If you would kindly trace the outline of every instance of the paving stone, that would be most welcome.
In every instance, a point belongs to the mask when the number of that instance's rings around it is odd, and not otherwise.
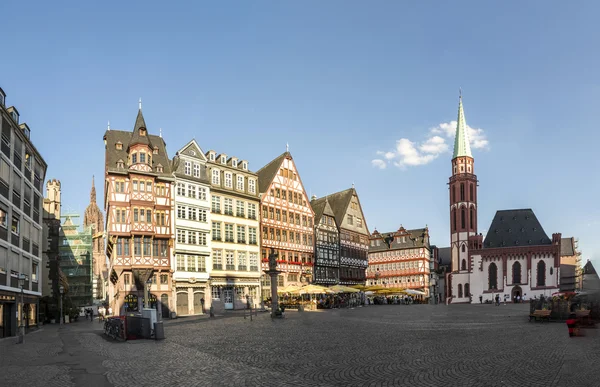
[[[598,386],[600,379],[600,343],[598,330],[585,330],[586,337],[569,338],[565,323],[527,323],[528,305],[495,306],[491,305],[386,305],[344,310],[308,312],[286,312],[286,318],[273,320],[266,314],[260,314],[251,321],[242,317],[170,321],[165,324],[166,340],[116,342],[105,338],[97,326],[76,325],[55,333],[48,331],[26,337],[26,345],[15,349],[7,362],[2,355],[0,373],[16,375],[10,377],[11,385],[33,385],[41,379],[49,385],[71,386],[76,378],[76,368],[63,358],[78,345],[78,356],[100,359],[107,385],[124,386],[394,386],[402,385],[421,386]],[[4,342],[0,342],[0,354],[7,354]],[[34,356],[25,356],[28,344]],[[64,340],[65,333],[77,340]],[[18,384],[21,376],[28,384]]]

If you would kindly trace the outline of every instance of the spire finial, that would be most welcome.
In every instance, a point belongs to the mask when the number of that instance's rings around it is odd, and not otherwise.
[[[139,110],[142,110],[142,100],[140,96],[139,101]]]
[[[108,131],[110,131],[110,121],[108,121],[107,128]]]
[[[286,152],[289,152],[289,143],[286,142]]]
[[[469,139],[468,129],[464,113],[462,99],[462,91],[463,90],[459,89],[459,102],[458,113],[455,136],[454,147],[453,159],[464,156],[472,157]]]
[[[92,181],[92,185],[90,195],[90,203],[95,203],[96,201],[96,192],[94,179],[94,175],[93,174]]]
[[[462,90],[459,86],[459,99],[462,99]]]
[[[353,190],[355,188],[355,184],[353,180],[352,185]]]
[[[159,128],[159,137],[163,138],[162,137],[162,128]]]

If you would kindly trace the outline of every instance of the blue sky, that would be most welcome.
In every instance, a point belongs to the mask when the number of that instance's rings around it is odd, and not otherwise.
[[[110,119],[112,129],[132,130],[140,97],[151,134],[161,129],[171,156],[193,137],[204,147],[249,160],[251,169],[256,170],[284,151],[287,141],[308,193],[320,196],[356,185],[370,230],[391,231],[402,225],[410,229],[429,225],[434,244],[449,245],[448,183],[451,153],[439,144],[453,144],[443,131],[457,116],[458,90],[461,86],[467,123],[476,130],[479,148],[473,149],[479,181],[479,224],[484,232],[497,209],[532,208],[548,234],[555,232],[579,238],[585,260],[592,257],[600,268],[600,217],[597,145],[600,84],[599,32],[595,17],[600,11],[600,3],[589,1],[570,7],[561,2],[501,2],[314,1],[292,2],[273,1],[173,2],[131,1],[73,2],[20,1],[3,4],[4,51],[0,61],[0,85],[31,128],[33,141],[49,163],[47,177],[62,180],[64,208],[83,212],[88,202],[92,174],[100,188],[105,167],[102,137]],[[384,158],[387,151],[391,160],[383,170],[371,161]],[[436,133],[443,141],[424,148]]]

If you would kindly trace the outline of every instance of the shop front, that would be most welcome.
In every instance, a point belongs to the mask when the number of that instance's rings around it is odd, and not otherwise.
[[[227,277],[219,278],[212,278],[210,285],[211,292],[210,299],[211,304],[217,311],[222,310],[231,310],[246,309],[249,307],[255,308],[260,306],[260,278],[231,278]]]
[[[18,332],[18,327],[23,323],[26,333],[33,327],[37,327],[38,319],[38,315],[39,297],[23,294],[23,304],[21,304],[21,294],[19,293],[4,291],[0,291],[0,338],[12,336],[16,336]]]

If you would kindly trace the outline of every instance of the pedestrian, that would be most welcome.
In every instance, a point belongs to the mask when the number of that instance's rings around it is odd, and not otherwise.
[[[517,303],[520,303],[521,301],[521,296],[519,295],[517,295]]]
[[[480,304],[482,304],[482,299],[483,299],[482,295],[479,296]]]
[[[498,293],[495,297],[495,301],[497,307],[498,306],[500,305],[500,297]]]
[[[571,313],[566,321],[566,323],[568,328],[569,336],[571,337],[580,335],[579,334],[579,325],[575,313]]]

